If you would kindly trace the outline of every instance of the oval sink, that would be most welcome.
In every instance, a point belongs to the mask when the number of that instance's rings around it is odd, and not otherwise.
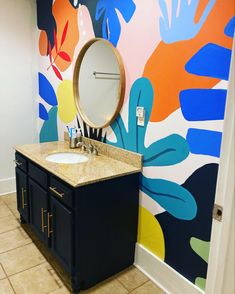
[[[82,163],[88,161],[88,157],[84,155],[75,153],[64,152],[58,153],[48,155],[45,160],[56,163],[71,164]]]

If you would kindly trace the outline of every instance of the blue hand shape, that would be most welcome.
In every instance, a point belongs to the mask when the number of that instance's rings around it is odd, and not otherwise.
[[[198,23],[195,23],[194,20],[198,5],[199,0],[191,0],[190,5],[187,0],[172,0],[172,12],[171,23],[169,20],[168,12],[166,2],[166,0],[159,0],[159,4],[163,15],[160,19],[160,31],[162,39],[166,43],[171,43],[179,41],[186,40],[190,39],[197,35],[214,5],[217,0],[209,0],[209,1]],[[179,12],[177,15],[178,9],[179,7]]]
[[[133,1],[131,0],[101,0],[97,3],[96,12],[96,17],[95,15],[96,20],[98,20],[103,17],[102,30],[102,32],[103,38],[109,40],[115,47],[117,44],[120,36],[121,30],[121,28],[116,9],[121,13],[123,17],[126,22],[129,22],[133,15],[135,11],[136,7]]]

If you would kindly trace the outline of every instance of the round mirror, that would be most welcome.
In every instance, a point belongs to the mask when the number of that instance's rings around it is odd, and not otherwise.
[[[75,66],[73,78],[73,86],[75,102],[79,113],[84,121],[91,127],[96,128],[102,128],[110,125],[119,113],[123,103],[125,88],[125,76],[124,67],[120,55],[115,47],[110,42],[103,39],[92,39],[83,47],[77,59]]]

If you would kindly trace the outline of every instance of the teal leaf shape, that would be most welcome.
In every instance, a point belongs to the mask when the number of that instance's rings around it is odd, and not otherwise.
[[[120,115],[118,115],[111,127],[116,136],[117,142],[113,143],[107,140],[108,143],[118,147],[124,148],[136,152],[143,153],[143,162],[144,166],[166,166],[176,164],[187,158],[189,154],[189,148],[188,143],[182,136],[175,134],[169,136],[153,143],[149,146],[145,147],[144,143],[147,127],[151,114],[154,94],[152,86],[150,82],[147,78],[140,78],[135,81],[131,89],[130,93],[128,127],[128,131],[127,131]],[[137,126],[136,109],[137,106],[142,106],[145,110],[145,126]]]
[[[167,180],[159,179],[152,179],[142,176],[141,181],[141,185],[140,189],[149,196],[157,202],[169,213],[175,217],[184,220],[190,220],[194,219],[197,213],[197,205],[195,200],[191,193],[187,190],[178,184]]]
[[[58,132],[57,121],[57,117],[58,107],[57,106],[53,106],[48,113],[48,120],[45,121],[40,131],[40,143],[46,142],[57,141],[58,141]]]

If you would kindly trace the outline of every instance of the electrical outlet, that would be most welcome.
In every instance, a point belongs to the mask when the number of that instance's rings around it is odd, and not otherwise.
[[[137,106],[136,109],[136,116],[139,117],[144,117],[144,107]]]

